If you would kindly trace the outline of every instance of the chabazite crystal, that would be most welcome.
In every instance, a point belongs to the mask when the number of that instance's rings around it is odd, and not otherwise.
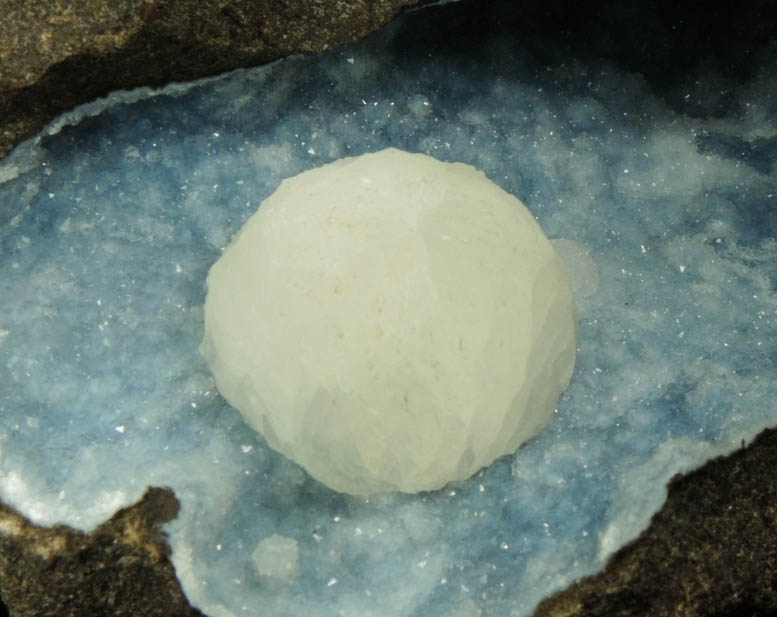
[[[271,445],[332,489],[359,495],[394,490],[410,492],[440,488],[452,480],[463,480],[533,436],[548,422],[574,367],[577,335],[576,314],[566,268],[526,207],[469,165],[441,162],[427,156],[390,149],[354,158],[342,159],[287,180],[261,205],[209,273],[202,349],[222,394]]]

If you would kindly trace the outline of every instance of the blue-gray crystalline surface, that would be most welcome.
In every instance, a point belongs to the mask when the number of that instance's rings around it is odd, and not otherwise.
[[[189,600],[212,617],[239,615],[526,616],[544,596],[601,567],[606,557],[640,532],[665,498],[665,481],[777,423],[777,125],[776,78],[774,49],[753,53],[753,77],[711,115],[678,113],[645,79],[599,58],[538,61],[516,38],[497,32],[463,52],[430,35],[429,47],[413,47],[421,18],[415,12],[367,41],[319,57],[297,58],[158,93],[125,93],[77,112],[0,164],[0,497],[43,523],[65,522],[86,529],[140,496],[147,484],[171,486],[182,501],[182,513],[169,528],[174,562]],[[344,156],[391,146],[474,165],[526,203],[550,237],[573,239],[588,249],[599,270],[599,290],[578,303],[581,337],[575,374],[550,426],[518,451],[457,486],[431,493],[358,498],[332,493],[268,447],[219,396],[197,348],[201,338],[205,275],[233,234],[284,178]],[[275,575],[257,550],[261,541],[276,535],[262,546],[285,556]]]

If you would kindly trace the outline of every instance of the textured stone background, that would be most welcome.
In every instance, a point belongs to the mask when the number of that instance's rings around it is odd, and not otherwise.
[[[341,43],[354,41],[379,28],[404,8],[423,2],[419,0],[190,0],[3,0],[0,4],[0,159],[16,144],[38,133],[46,123],[61,113],[115,90],[146,86],[157,87],[173,81],[186,81],[236,68],[262,64],[290,54],[319,52]]]
[[[777,430],[768,430],[760,434],[751,445],[727,457],[713,460],[697,471],[676,478],[670,483],[668,500],[638,539],[613,555],[604,571],[596,576],[584,579],[540,604],[534,617],[595,617],[637,615],[656,617],[757,617],[777,614],[777,480],[775,470],[777,459]]]
[[[20,141],[34,135],[57,114],[119,88],[160,85],[265,62],[296,52],[314,52],[361,37],[416,0],[289,0],[221,1],[171,0],[117,0],[113,2],[49,0],[5,0],[0,3],[0,158]],[[667,503],[640,538],[614,555],[605,571],[544,602],[537,611],[544,617],[609,615],[748,616],[777,615],[777,431],[771,429],[740,451],[672,482]],[[0,509],[0,591],[13,617],[59,615],[193,615],[175,580],[158,527],[178,510],[173,495],[156,490],[88,535],[61,527],[46,530],[27,523],[22,515],[4,507]],[[732,4],[721,8],[687,9],[667,3],[656,8],[666,19],[648,26],[658,29],[652,45],[640,50],[643,56],[674,54],[679,71],[691,59],[705,54],[735,72],[747,70],[748,42],[756,38],[776,44],[774,7],[767,3]],[[605,45],[607,37],[632,36],[628,31],[580,32],[573,18],[564,19],[564,8],[557,8],[542,26],[557,28],[561,38],[576,38],[581,46]],[[537,26],[529,20],[516,29]]]
[[[178,499],[167,489],[154,488],[147,491],[141,501],[131,507],[120,510],[89,535],[63,526],[48,528],[36,527],[13,509],[0,503],[0,582],[4,599],[13,617],[34,616],[70,617],[91,616],[197,617],[203,614],[190,607],[182,592],[169,559],[169,548],[160,530],[160,526],[177,515],[179,508]]]

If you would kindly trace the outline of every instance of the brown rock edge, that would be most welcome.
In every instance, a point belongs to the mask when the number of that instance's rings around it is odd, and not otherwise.
[[[714,459],[689,474],[675,476],[669,484],[667,501],[638,539],[616,552],[600,574],[581,580],[540,604],[533,617],[624,617],[629,616],[672,617],[763,617],[777,614],[777,483],[774,476],[777,463],[777,429],[767,429],[749,445],[728,456]]]
[[[46,124],[63,112],[117,90],[144,86],[159,87],[175,81],[188,81],[242,67],[259,65],[295,53],[319,52],[343,43],[355,41],[378,29],[403,9],[429,0],[328,0],[320,3],[309,0],[224,0],[205,2],[198,0],[64,0],[4,0],[0,4],[0,160],[18,143],[37,134]]]
[[[170,489],[149,488],[137,504],[120,510],[90,534],[62,525],[46,528],[35,525],[17,511],[0,502],[0,593],[12,617],[202,617],[202,613],[190,607],[182,591],[169,558],[170,549],[160,528],[166,522],[176,517],[179,510],[179,503]]]

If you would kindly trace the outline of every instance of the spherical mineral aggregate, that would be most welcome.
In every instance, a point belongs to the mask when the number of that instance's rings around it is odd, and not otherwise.
[[[548,422],[574,367],[577,333],[576,314],[566,269],[526,206],[469,165],[443,163],[427,156],[390,149],[354,158],[346,158],[288,179],[259,207],[208,274],[203,351],[222,394],[271,445],[332,489],[357,494],[396,490],[408,492],[440,488],[450,481],[465,479],[536,434]]]

